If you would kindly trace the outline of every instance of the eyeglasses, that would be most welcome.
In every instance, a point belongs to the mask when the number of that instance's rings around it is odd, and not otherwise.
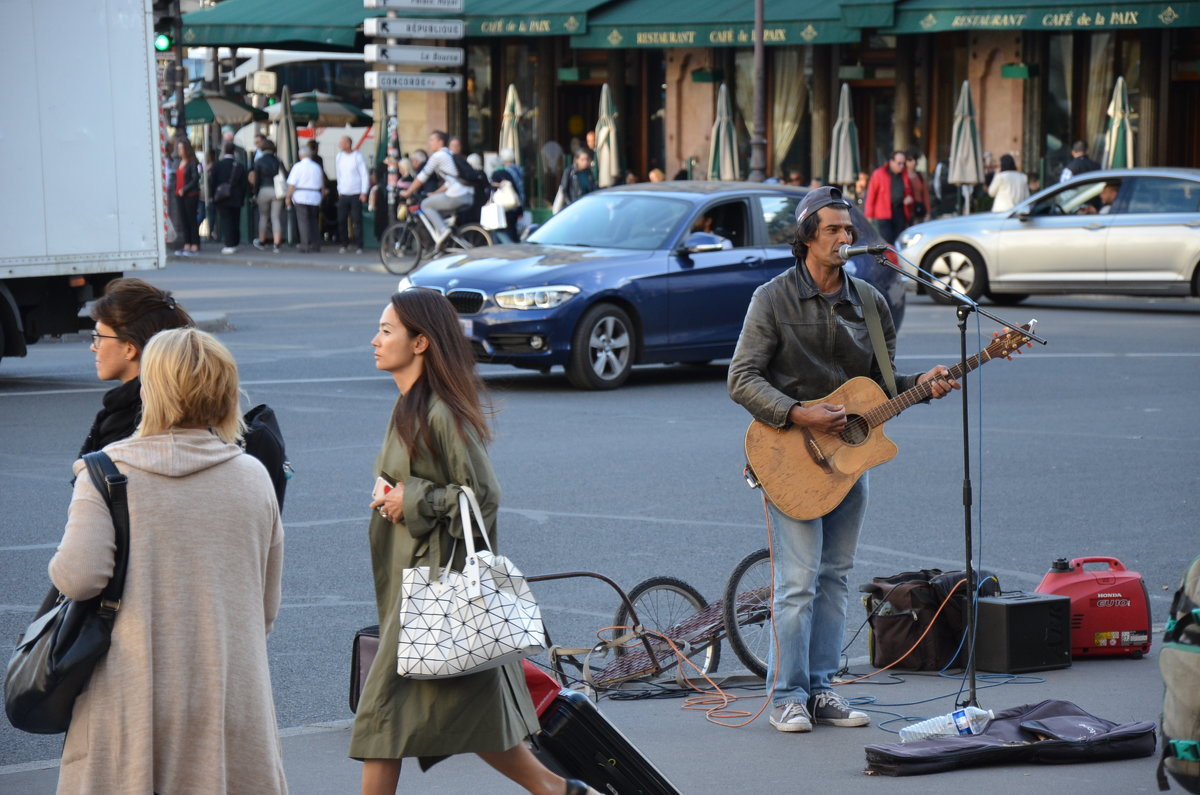
[[[104,335],[94,330],[90,332],[90,345],[98,345],[100,339],[105,338],[119,339],[119,336],[115,335]]]

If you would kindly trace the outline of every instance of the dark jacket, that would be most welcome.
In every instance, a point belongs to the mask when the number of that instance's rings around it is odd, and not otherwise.
[[[224,156],[213,166],[213,180],[212,184],[214,200],[218,205],[233,206],[239,206],[244,203],[246,194],[247,175],[244,166],[234,157]],[[224,200],[217,199],[216,197],[222,183],[229,183],[231,187],[229,197]]]
[[[140,393],[140,378],[136,377],[108,391],[103,398],[103,407],[97,414],[90,430],[79,452],[78,457],[90,452],[98,451],[108,444],[132,436],[140,419],[142,404]]]
[[[281,161],[271,152],[265,152],[255,161],[252,169],[256,183],[255,192],[260,191],[265,187],[273,187],[273,179],[282,167]]]
[[[831,303],[822,296],[801,261],[755,290],[728,371],[728,387],[731,397],[758,419],[775,428],[787,427],[789,410],[796,404],[826,397],[852,377],[866,376],[883,386],[881,371],[876,361],[862,308],[861,300],[875,300],[894,371],[896,332],[885,298],[873,287],[867,284],[868,295],[859,296],[844,277],[841,294]],[[919,375],[895,373],[897,388],[901,392],[914,386]]]
[[[564,173],[561,184],[564,197],[564,207],[598,188],[590,169],[578,172],[573,164],[572,167]]]
[[[1093,171],[1100,170],[1100,165],[1084,154],[1071,160],[1065,168],[1070,172],[1071,177],[1075,177]]]
[[[191,167],[186,173],[186,178],[182,188],[182,193],[177,195],[200,195],[201,173],[199,161],[192,161]],[[177,173],[183,159],[177,157],[172,159],[168,177],[168,189],[171,196],[176,196],[177,182]]]

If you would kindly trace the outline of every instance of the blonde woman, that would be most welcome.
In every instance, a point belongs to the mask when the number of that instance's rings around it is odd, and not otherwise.
[[[109,649],[75,705],[62,756],[58,791],[73,793],[287,792],[269,678],[266,640],[280,603],[283,533],[271,480],[263,466],[236,446],[242,430],[237,366],[230,352],[211,335],[190,327],[156,333],[143,348],[141,369],[142,419],[136,435],[103,448],[128,481],[130,536],[126,582]],[[88,476],[76,478],[64,536],[49,566],[50,579],[62,593],[79,601],[97,596],[107,584],[114,568],[114,530],[109,510]],[[75,464],[76,476],[86,464]]]

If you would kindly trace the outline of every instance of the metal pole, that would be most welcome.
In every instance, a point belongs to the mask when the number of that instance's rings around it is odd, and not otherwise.
[[[182,18],[179,0],[174,1],[173,17],[175,22],[174,40],[176,104],[176,133],[186,135],[185,89],[186,85],[184,59],[184,52],[182,42]]]
[[[748,179],[753,182],[762,182],[766,176],[766,147],[765,130],[766,126],[765,91],[765,54],[763,34],[763,10],[764,0],[755,0],[754,53],[754,89],[753,106],[754,127],[751,139],[750,172]]]

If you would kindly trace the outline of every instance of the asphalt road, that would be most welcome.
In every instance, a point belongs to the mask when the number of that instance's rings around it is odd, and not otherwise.
[[[976,553],[1007,589],[1033,589],[1053,558],[1111,554],[1144,576],[1159,623],[1187,560],[1196,554],[1200,476],[1200,425],[1194,412],[1200,377],[1200,300],[1078,298],[1033,300],[998,313],[1019,322],[1035,316],[1051,345],[981,368],[969,392]],[[503,486],[501,547],[530,574],[586,569],[609,575],[627,589],[651,575],[679,576],[715,600],[736,561],[766,543],[760,499],[740,478],[746,414],[727,398],[722,362],[707,367],[640,367],[625,388],[611,393],[584,393],[570,388],[562,375],[483,367],[496,404],[494,458]],[[237,356],[249,400],[275,406],[296,471],[283,512],[287,535],[283,607],[270,643],[275,698],[281,727],[345,719],[349,652],[354,629],[375,622],[365,532],[373,461],[396,393],[391,380],[374,372],[369,341],[395,278],[381,273],[236,267],[187,263],[151,275],[191,310],[225,312],[232,326],[219,335]],[[0,657],[6,658],[47,587],[45,568],[61,533],[69,496],[70,465],[107,386],[95,381],[92,356],[83,342],[50,342],[33,347],[29,357],[0,362],[0,549]],[[851,585],[916,567],[962,568],[964,539],[961,405],[956,397],[914,408],[887,424],[888,435],[901,447],[899,458],[871,472],[872,501]],[[609,624],[618,602],[614,591],[601,583],[576,579],[536,585],[549,629],[560,645],[587,645],[592,632]],[[913,298],[901,333],[899,367],[913,372],[957,359],[958,339],[953,310]],[[58,756],[60,738],[24,735],[0,725],[0,767]],[[986,346],[992,328],[970,321],[969,353]],[[866,653],[861,636],[847,650],[852,658]],[[737,663],[726,647],[724,668]]]

